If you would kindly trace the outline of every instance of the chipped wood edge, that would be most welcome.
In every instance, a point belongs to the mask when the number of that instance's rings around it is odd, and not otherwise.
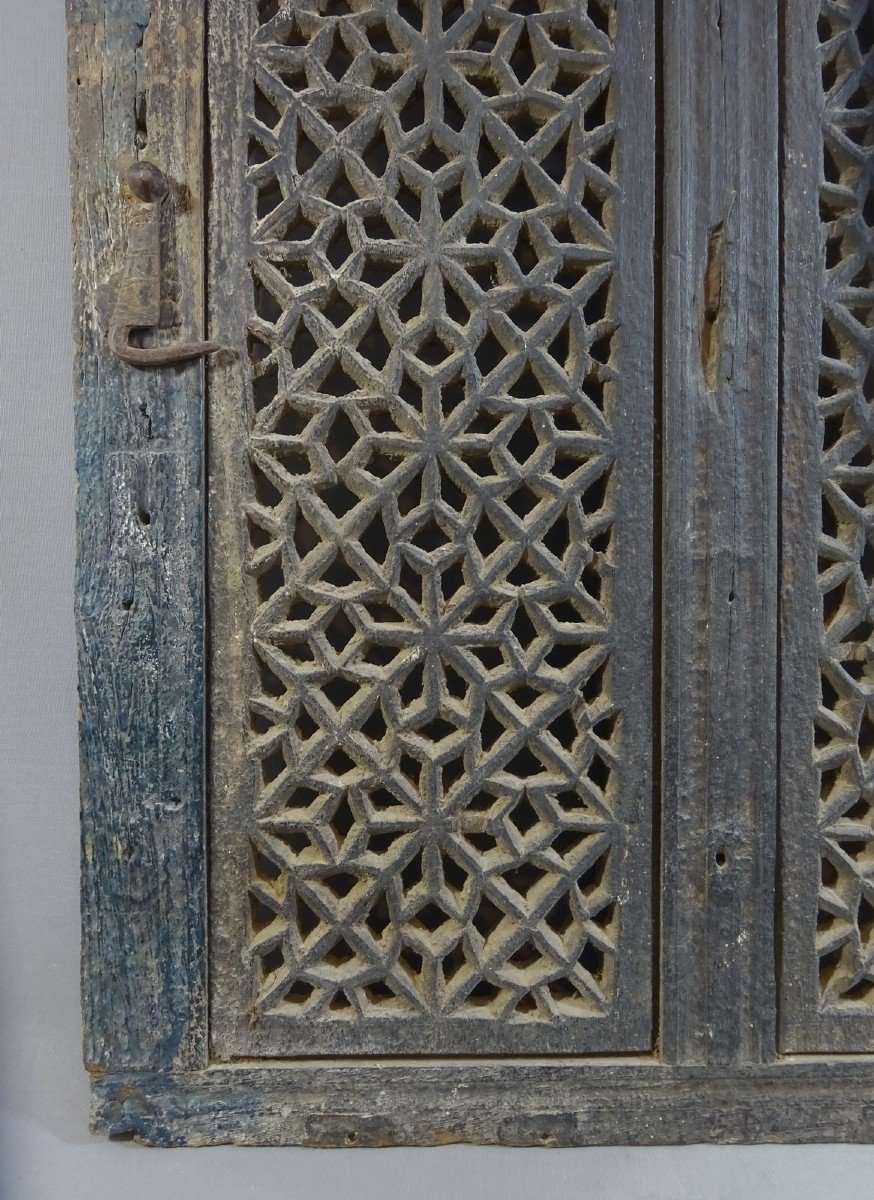
[[[415,1062],[380,1060],[354,1064],[333,1061],[257,1066],[248,1063],[187,1074],[112,1076],[96,1081],[92,1117],[94,1131],[157,1146],[258,1145],[327,1147],[424,1146],[457,1142],[514,1146],[661,1145],[697,1143],[745,1143],[868,1142],[874,1140],[874,1064],[860,1060],[826,1064],[809,1061],[734,1070],[665,1067],[654,1062],[502,1061]]]

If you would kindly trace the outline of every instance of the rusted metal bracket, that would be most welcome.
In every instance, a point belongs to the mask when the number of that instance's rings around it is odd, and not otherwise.
[[[198,341],[151,347],[136,346],[131,343],[132,331],[154,328],[160,325],[161,307],[161,209],[169,194],[168,180],[161,170],[149,162],[141,161],[122,172],[119,177],[123,192],[130,203],[127,251],[109,326],[109,347],[116,357],[137,368],[145,369],[176,364],[205,356],[219,350],[219,344],[212,341]]]

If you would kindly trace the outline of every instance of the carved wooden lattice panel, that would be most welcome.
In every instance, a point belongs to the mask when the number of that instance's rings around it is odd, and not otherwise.
[[[822,113],[822,131],[811,151],[811,187],[797,193],[811,207],[818,201],[816,285],[806,342],[820,349],[801,385],[810,408],[808,438],[817,469],[808,475],[809,524],[801,551],[795,550],[791,515],[787,583],[806,580],[811,602],[792,615],[806,633],[789,628],[789,644],[808,637],[797,661],[806,670],[806,695],[800,698],[794,678],[788,681],[787,719],[797,731],[798,742],[789,741],[786,751],[800,756],[802,810],[788,830],[789,860],[796,872],[785,908],[791,958],[784,958],[784,986],[788,1002],[788,1049],[870,1049],[874,1027],[874,700],[872,693],[872,501],[874,437],[870,409],[874,386],[872,262],[874,258],[874,122],[874,31],[869,4],[828,1],[808,8],[807,66],[816,69],[815,100]],[[801,396],[791,389],[787,401],[801,407]]]
[[[624,137],[633,163],[641,136],[618,128],[621,34],[613,4],[597,1],[306,3],[252,5],[251,24],[216,31],[217,52],[234,56],[240,128],[215,138],[215,295],[234,294],[240,361],[213,371],[214,853],[214,1004],[219,1052],[628,1048],[646,1045],[649,971],[647,746],[650,699],[649,376],[633,314],[649,314],[650,294],[628,298],[625,336],[622,298],[649,274],[645,262],[626,271],[618,249],[651,225],[650,178],[643,171],[636,215],[624,200]]]
[[[874,703],[872,668],[871,586],[874,581],[874,549],[871,544],[871,506],[874,501],[872,462],[872,359],[874,227],[874,124],[874,66],[871,15],[867,5],[847,6],[824,4],[819,25],[823,86],[826,98],[821,197],[825,271],[818,407],[822,431],[822,520],[819,554],[820,587],[822,592],[821,702],[814,719],[815,760],[820,776],[821,883],[817,942],[821,1001],[825,1006],[863,1003],[874,1011]]]

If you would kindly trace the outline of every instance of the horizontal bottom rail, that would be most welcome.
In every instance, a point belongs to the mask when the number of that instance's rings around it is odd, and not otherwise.
[[[803,1058],[762,1066],[726,1069],[666,1066],[653,1060],[420,1060],[414,1063],[391,1060],[221,1065],[198,1072],[94,1075],[92,1125],[93,1131],[157,1146],[256,1145],[352,1146],[433,1145],[452,1143],[565,1146],[742,1143],[874,1142],[874,1062],[859,1058]]]

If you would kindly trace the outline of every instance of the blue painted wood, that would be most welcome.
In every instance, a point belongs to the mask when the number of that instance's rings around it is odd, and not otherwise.
[[[174,184],[164,232],[172,273],[167,282],[166,310],[173,340],[199,326],[201,304],[201,147],[202,17],[200,2],[72,0],[69,5],[71,149],[74,221],[78,539],[77,597],[81,719],[83,994],[86,1064],[93,1069],[192,1068],[206,1062],[204,792],[204,615],[202,370],[199,365],[140,372],[113,359],[105,342],[113,285],[124,251],[125,215],[116,175],[139,154],[159,163]]]
[[[871,1103],[874,1067],[870,1061],[850,1059],[825,1065],[810,1060],[730,1069],[712,1067],[670,1067],[653,1060],[419,1060],[367,1060],[351,1063],[336,1059],[318,1063],[213,1067],[201,1072],[107,1076],[94,1082],[93,1128],[98,1132],[161,1146],[195,1146],[227,1143],[359,1147],[387,1145],[437,1145],[452,1142],[547,1146],[682,1144],[698,1142],[864,1142],[874,1140],[874,1108]]]

